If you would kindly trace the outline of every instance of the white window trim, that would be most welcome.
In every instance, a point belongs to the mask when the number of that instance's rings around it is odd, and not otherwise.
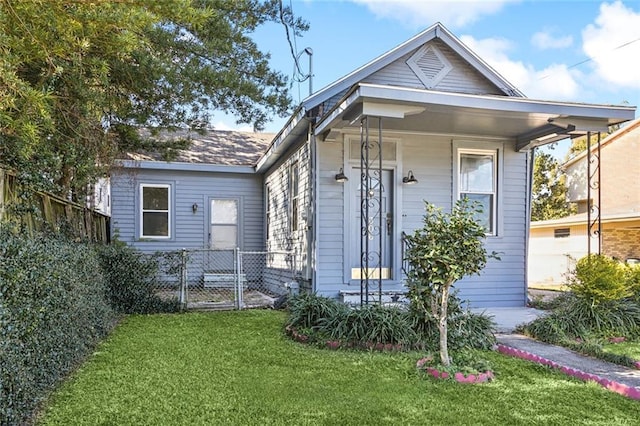
[[[475,142],[471,143],[461,142],[454,142],[455,167],[453,173],[453,180],[455,197],[455,201],[460,200],[461,196],[460,183],[461,159],[461,154],[491,155],[494,158],[493,165],[494,192],[472,192],[480,194],[493,194],[492,209],[493,207],[492,224],[492,231],[485,234],[489,237],[499,237],[502,233],[502,222],[501,218],[502,202],[502,186],[501,182],[502,176],[503,152],[502,143],[489,143]],[[482,145],[482,148],[477,148],[478,145]]]
[[[241,213],[241,202],[240,198],[228,197],[209,197],[209,209],[211,209],[214,201],[231,201],[235,202],[236,206],[236,223],[212,223],[213,217],[211,210],[209,214],[208,225],[210,234],[209,243],[209,247],[212,248],[213,244],[213,233],[211,233],[212,227],[217,226],[236,226],[236,243],[234,248],[239,248],[240,250],[242,245],[241,242],[243,237],[241,234],[242,230],[240,225],[242,220]],[[222,250],[228,250],[227,248]]]
[[[165,240],[169,240],[173,237],[172,232],[172,219],[173,215],[172,202],[172,188],[171,184],[149,183],[141,183],[139,186],[139,238],[142,239]],[[144,210],[143,192],[144,188],[166,188],[168,197],[167,204],[167,228],[168,226],[167,236],[144,235],[144,212],[164,212],[164,210]]]
[[[289,168],[288,190],[289,198],[289,231],[292,236],[296,234],[300,227],[300,200],[301,196],[300,191],[300,162],[296,159],[290,163]],[[297,185],[297,191],[294,195],[294,173]],[[293,209],[295,204],[297,208]]]

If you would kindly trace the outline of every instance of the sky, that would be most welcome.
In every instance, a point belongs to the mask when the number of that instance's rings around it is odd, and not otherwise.
[[[294,13],[308,22],[311,28],[300,37],[291,38],[296,55],[306,48],[312,48],[313,91],[318,90],[397,46],[435,23],[440,22],[499,73],[532,99],[640,106],[640,0],[609,1],[575,0],[556,1],[540,0],[283,0],[284,4],[292,7]],[[260,28],[253,36],[261,50],[271,55],[270,65],[291,78],[294,70],[294,61],[283,26],[271,23]],[[233,117],[215,113],[212,122],[216,129],[252,130],[249,126],[236,125]],[[310,94],[307,82],[292,84],[291,92],[296,105]],[[264,128],[269,132],[279,132],[287,118],[276,118]],[[304,74],[309,72],[309,60],[306,54],[300,53],[300,65]]]

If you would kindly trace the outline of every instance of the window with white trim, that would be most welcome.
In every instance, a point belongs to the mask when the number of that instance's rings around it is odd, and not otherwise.
[[[211,249],[218,250],[232,250],[239,247],[238,236],[238,200],[234,199],[213,199],[211,202],[211,216],[210,231]]]
[[[167,184],[140,184],[140,236],[143,238],[171,238],[171,186]]]
[[[290,205],[290,232],[297,231],[299,226],[299,166],[297,161],[292,163],[290,169],[289,181]]]
[[[458,193],[460,199],[467,197],[471,202],[476,201],[482,206],[483,212],[477,215],[477,219],[484,225],[488,235],[496,235],[497,183],[497,151],[471,150],[459,150],[458,153]]]
[[[271,191],[270,186],[268,183],[265,187],[265,228],[266,240],[269,241],[271,232]]]

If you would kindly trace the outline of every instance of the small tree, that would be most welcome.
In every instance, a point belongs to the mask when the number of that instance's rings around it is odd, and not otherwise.
[[[480,273],[489,258],[498,258],[497,253],[488,254],[483,244],[486,230],[475,218],[483,211],[478,203],[471,203],[465,198],[456,203],[451,213],[444,213],[441,209],[425,201],[426,209],[423,227],[415,231],[413,235],[408,236],[408,248],[404,258],[412,265],[408,274],[409,296],[412,308],[423,315],[425,319],[432,318],[437,322],[439,332],[440,362],[446,366],[450,365],[447,334],[448,305],[451,288],[455,282],[466,276]]]

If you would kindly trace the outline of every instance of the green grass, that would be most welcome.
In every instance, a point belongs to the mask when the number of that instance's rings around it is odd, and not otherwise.
[[[285,313],[270,311],[242,311],[128,317],[84,366],[53,395],[37,423],[45,425],[228,425],[359,425],[410,424],[459,425],[604,424],[627,425],[636,424],[640,415],[640,402],[627,399],[593,384],[585,384],[543,367],[494,353],[482,354],[496,367],[497,381],[481,385],[463,385],[420,377],[413,368],[420,353],[400,354],[322,350],[290,341],[281,332]]]
[[[619,355],[624,355],[628,357],[637,361],[640,361],[640,341],[628,341],[614,344],[612,343],[607,343],[603,345],[603,351]]]

